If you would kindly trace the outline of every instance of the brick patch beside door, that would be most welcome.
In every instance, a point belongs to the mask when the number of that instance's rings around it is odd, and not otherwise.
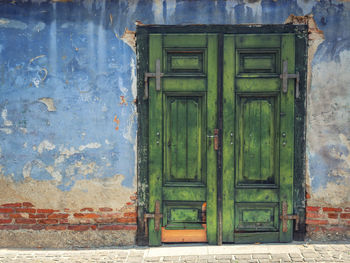
[[[58,210],[49,208],[36,208],[32,203],[28,202],[0,204],[0,230],[17,230],[21,229],[42,230],[70,230],[75,231],[98,230],[129,230],[134,231],[137,229],[136,196],[134,195],[130,197],[130,202],[127,202],[122,208],[118,209],[108,207],[92,208],[81,208],[80,211],[71,211],[68,207],[62,210]]]

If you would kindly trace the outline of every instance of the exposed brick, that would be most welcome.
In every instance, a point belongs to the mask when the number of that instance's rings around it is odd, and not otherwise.
[[[341,227],[337,226],[339,227],[332,227],[325,229],[328,231],[341,232],[346,231],[346,227]]]
[[[65,214],[59,213],[61,214],[52,214],[48,215],[48,218],[51,219],[61,219],[68,218],[69,214]]]
[[[3,204],[0,206],[7,207],[20,207],[23,205],[20,203],[6,203],[8,204]]]
[[[312,196],[308,193],[306,193],[306,197],[305,195],[306,199],[310,199],[311,197]]]
[[[117,222],[120,223],[136,223],[136,218],[117,218]]]
[[[340,213],[340,218],[345,219],[350,219],[350,213],[342,213],[341,215]]]
[[[117,220],[116,218],[108,217],[106,218],[96,218],[95,221],[97,223],[105,224],[110,223],[116,222]]]
[[[99,211],[104,212],[109,212],[114,210],[111,208],[105,207],[101,207],[103,208],[99,208]]]
[[[40,213],[52,213],[56,211],[57,210],[49,209],[37,209],[37,212]]]
[[[14,220],[16,221],[15,222],[18,224],[35,224],[36,222],[36,220],[34,219],[22,218],[18,218]]]
[[[68,225],[68,230],[81,231],[85,231],[90,229],[90,225],[70,225],[69,227]]]
[[[12,222],[12,219],[0,219],[0,224],[8,224]]]
[[[28,202],[23,202],[22,205],[24,207],[34,207],[34,205],[32,203]]]
[[[14,209],[10,208],[0,208],[0,213],[10,213],[14,212]]]
[[[320,209],[320,207],[308,206],[306,207],[306,211],[317,211],[317,213]]]
[[[93,212],[94,211],[93,208],[84,208],[80,210],[82,212],[86,211]]]
[[[58,220],[56,219],[42,219],[37,221],[39,222],[37,223],[42,224],[57,224],[58,222]]]
[[[320,214],[316,212],[317,213],[313,212],[307,212],[306,215],[307,218],[323,218],[324,216],[325,215],[320,215]]]
[[[350,212],[350,207],[346,207],[345,209],[344,207],[344,212]]]
[[[0,230],[16,230],[20,229],[20,226],[18,225],[0,225]]]
[[[48,230],[66,230],[67,228],[67,226],[63,225],[48,225],[50,226],[46,226],[45,229]]]
[[[36,209],[28,208],[18,208],[17,207],[16,212],[29,213],[35,213],[36,211]]]
[[[131,197],[130,195],[130,200],[134,201],[137,200],[137,196],[133,195]]]
[[[23,218],[22,214],[18,213],[19,214],[15,213],[14,214],[10,214],[8,215],[12,218]]]
[[[337,213],[328,213],[328,218],[337,219],[338,219],[338,215],[340,214]]]
[[[328,220],[317,220],[307,219],[306,222],[306,224],[317,225],[323,225],[328,224]]]
[[[126,212],[125,214],[124,212],[124,217],[129,217],[136,218],[137,217],[137,213],[135,212]]]
[[[110,218],[110,217],[114,218],[118,218],[122,217],[123,214],[118,212],[119,213],[111,213],[101,214],[100,216],[103,218]]]
[[[89,214],[76,213],[75,212],[74,217],[79,218],[99,218],[100,216],[101,215],[91,213]]]
[[[70,209],[66,208],[65,207],[64,212],[70,212]]]
[[[321,209],[325,212],[341,212],[342,210],[342,208],[334,208],[328,207],[324,207]]]
[[[29,214],[29,218],[45,218],[48,216],[45,214]]]
[[[26,229],[37,230],[41,230],[45,228],[45,226],[41,225],[23,225],[22,224],[21,229]]]
[[[137,230],[137,226],[135,225],[102,225],[104,226],[99,226],[98,229],[101,230]]]
[[[60,219],[59,222],[61,224],[68,224],[69,220],[68,222],[68,219]]]
[[[96,230],[97,228],[97,226],[96,225],[92,225],[91,228],[92,230]]]
[[[134,202],[128,202],[125,204],[129,206],[134,205]]]

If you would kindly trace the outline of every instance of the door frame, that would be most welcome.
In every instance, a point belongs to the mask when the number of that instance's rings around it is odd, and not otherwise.
[[[300,80],[299,84],[300,94],[299,98],[295,98],[294,110],[295,114],[294,133],[294,164],[293,187],[293,212],[299,215],[300,221],[298,231],[294,230],[293,236],[293,240],[303,240],[306,232],[305,226],[306,208],[305,169],[306,137],[306,95],[307,90],[306,86],[307,70],[307,49],[308,29],[308,25],[299,25],[283,24],[281,25],[141,25],[137,26],[136,31],[137,73],[137,101],[136,99],[138,117],[137,140],[137,191],[138,199],[137,212],[138,216],[137,241],[137,245],[148,245],[148,237],[145,233],[144,214],[148,205],[149,194],[148,183],[148,144],[149,140],[148,129],[148,100],[143,99],[145,90],[144,75],[148,70],[149,34],[154,33],[218,33],[218,112],[219,116],[218,121],[218,128],[222,130],[222,104],[223,84],[222,80],[223,72],[223,34],[275,34],[291,33],[295,34],[295,60],[296,66],[295,70],[300,73]],[[219,142],[219,148],[217,152],[217,174],[218,178],[217,182],[217,197],[218,221],[217,236],[218,244],[222,245],[222,147]],[[222,142],[221,133],[219,133],[219,141]]]

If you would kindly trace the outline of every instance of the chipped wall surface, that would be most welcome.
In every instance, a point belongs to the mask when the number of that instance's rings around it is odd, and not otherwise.
[[[83,207],[105,207],[122,208],[136,189],[136,84],[136,58],[131,31],[135,30],[135,21],[141,21],[145,24],[238,24],[247,23],[282,24],[290,14],[300,16],[312,13],[319,28],[323,30],[325,39],[315,52],[312,64],[311,86],[308,91],[307,132],[307,182],[310,205],[350,206],[350,107],[350,30],[350,3],[346,1],[311,1],[305,0],[287,1],[203,0],[199,1],[159,0],[107,1],[99,0],[62,1],[34,0],[0,1],[0,204],[11,202],[32,202],[36,207],[79,210]]]

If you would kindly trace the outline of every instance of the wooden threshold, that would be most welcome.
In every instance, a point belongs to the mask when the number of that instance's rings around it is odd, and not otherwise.
[[[162,227],[161,241],[165,243],[186,242],[198,242],[203,243],[207,242],[207,229],[206,224],[203,224],[203,229],[195,229],[175,230],[168,230],[164,228],[166,227]]]

